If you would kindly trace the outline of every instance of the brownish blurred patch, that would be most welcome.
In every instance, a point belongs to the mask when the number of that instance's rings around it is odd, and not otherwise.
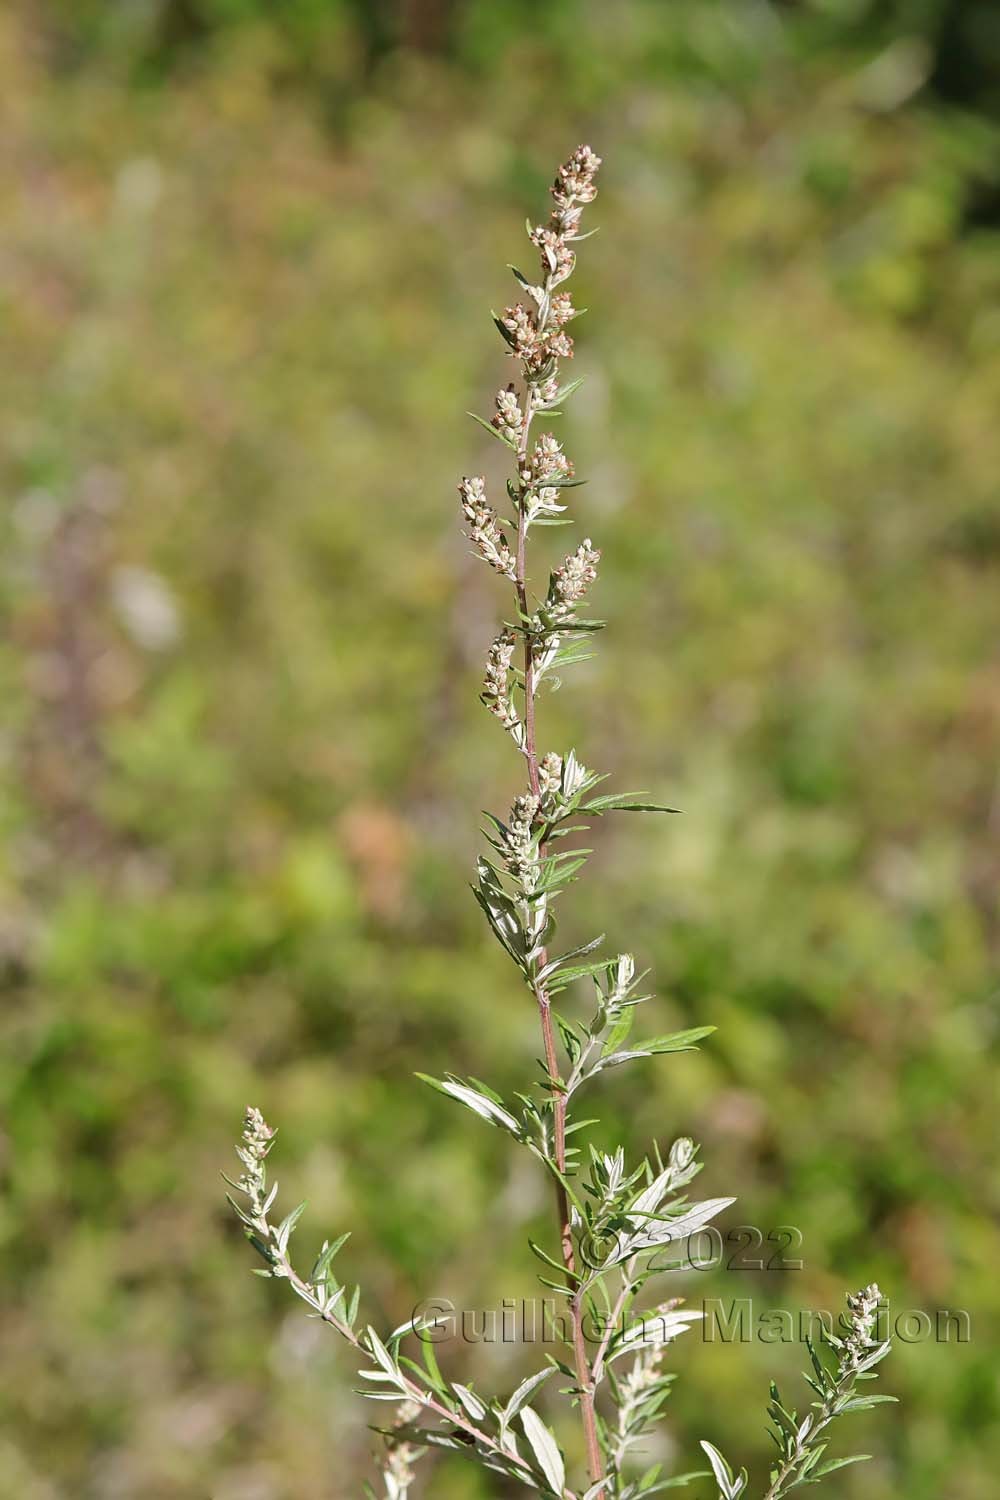
[[[407,879],[412,840],[410,829],[396,811],[384,804],[362,800],[350,806],[340,818],[338,828],[343,848],[357,877],[361,902],[367,913],[381,922],[394,923],[401,917],[407,887]]]

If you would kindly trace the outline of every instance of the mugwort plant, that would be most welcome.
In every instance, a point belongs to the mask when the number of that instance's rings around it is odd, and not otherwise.
[[[574,354],[569,326],[578,315],[566,286],[573,272],[584,210],[595,198],[600,157],[581,145],[556,174],[549,222],[528,229],[541,261],[536,280],[514,270],[523,298],[493,320],[521,377],[498,392],[490,420],[477,419],[511,456],[503,517],[489,500],[484,476],[465,477],[458,488],[470,547],[511,589],[510,617],[488,650],[481,700],[510,737],[523,765],[525,784],[506,816],[490,815],[473,890],[487,922],[537,1009],[544,1071],[541,1084],[507,1100],[477,1079],[419,1077],[530,1152],[551,1183],[556,1217],[553,1245],[530,1247],[544,1265],[543,1283],[566,1302],[569,1334],[565,1360],[552,1356],[510,1394],[492,1399],[443,1376],[419,1318],[382,1335],[360,1318],[360,1290],[340,1281],[334,1265],[348,1235],[326,1242],[307,1275],[295,1269],[288,1250],[303,1204],[275,1223],[266,1165],[275,1134],[256,1108],[248,1109],[238,1153],[243,1169],[230,1200],[264,1266],[259,1274],[281,1280],[352,1347],[366,1396],[394,1407],[382,1433],[381,1484],[385,1500],[406,1500],[419,1459],[434,1449],[450,1449],[524,1489],[567,1500],[630,1500],[701,1480],[722,1500],[736,1500],[750,1485],[709,1441],[701,1443],[710,1468],[678,1475],[642,1465],[642,1440],[660,1419],[674,1375],[664,1368],[669,1347],[702,1316],[672,1297],[637,1308],[648,1285],[683,1263],[683,1244],[735,1200],[724,1196],[692,1202],[685,1191],[700,1170],[695,1144],[686,1137],[634,1164],[618,1149],[580,1148],[578,1131],[597,1122],[576,1117],[578,1101],[606,1071],[654,1056],[691,1050],[714,1028],[703,1027],[632,1040],[633,1022],[647,997],[631,954],[603,955],[601,938],[560,952],[555,908],[588,860],[576,839],[589,820],[617,812],[670,812],[644,795],[597,791],[604,779],[574,753],[541,747],[537,719],[538,689],[590,655],[588,647],[602,623],[586,613],[601,554],[587,537],[551,572],[543,595],[528,590],[528,543],[535,528],[569,525],[570,492],[580,481],[556,436],[535,430],[572,396],[580,381],[561,382],[561,367]],[[762,1500],[774,1500],[864,1456],[827,1458],[827,1430],[835,1418],[893,1398],[860,1393],[891,1346],[876,1334],[880,1290],[874,1284],[848,1298],[840,1335],[825,1332],[820,1350],[809,1344],[811,1403],[803,1415],[785,1403],[772,1383],[768,1411],[777,1453]],[[585,1475],[570,1474],[557,1433],[571,1416],[581,1424]],[[555,1006],[581,983],[593,990],[588,1018]],[[596,1343],[584,1330],[599,1327]]]

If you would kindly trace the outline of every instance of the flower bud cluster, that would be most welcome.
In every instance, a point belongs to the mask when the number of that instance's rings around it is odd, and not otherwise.
[[[383,1475],[385,1482],[386,1500],[404,1500],[414,1481],[414,1464],[421,1451],[411,1443],[395,1443],[391,1447],[386,1457]],[[417,1416],[421,1409],[417,1406]]]
[[[505,728],[518,737],[521,729],[520,719],[513,703],[509,685],[509,676],[516,644],[514,634],[504,630],[493,642],[488,651],[481,699],[484,704],[500,721]]]
[[[553,294],[556,287],[567,280],[575,268],[575,254],[570,244],[578,235],[583,205],[596,198],[595,177],[601,161],[588,146],[580,146],[559,170],[552,191],[555,206],[547,224],[530,227],[529,238],[539,251],[543,278],[542,286],[524,285],[538,305],[538,314],[519,303],[505,309],[500,322],[513,356],[522,361],[527,381],[537,390],[540,406],[553,402],[559,388],[554,379],[555,362],[573,357],[573,342],[563,327],[576,313],[568,293]]]
[[[511,810],[505,840],[505,864],[508,871],[528,893],[533,892],[537,883],[539,868],[537,843],[532,833],[532,827],[539,808],[539,799],[529,792],[516,797]]]
[[[538,771],[540,793],[543,801],[549,801],[561,790],[563,766],[562,756],[555,752],[548,752],[540,761]]]
[[[531,489],[523,493],[521,502],[527,524],[547,517],[556,517],[563,513],[567,507],[558,503],[559,490],[555,487],[543,486],[537,489]]]
[[[535,226],[529,233],[530,241],[540,250],[542,266],[550,285],[555,285],[570,277],[575,266],[575,255],[567,241],[562,235],[550,226]]]
[[[559,442],[552,434],[543,434],[538,438],[530,455],[526,457],[520,469],[520,478],[525,485],[539,486],[554,480],[564,480],[572,477],[574,470],[572,463],[565,455]]]
[[[458,487],[464,516],[470,525],[467,534],[478,555],[498,572],[513,581],[515,577],[515,560],[499,524],[496,513],[485,499],[485,480],[483,476],[464,477]]]
[[[579,222],[572,217],[575,206],[591,203],[598,193],[594,181],[602,160],[587,144],[578,147],[571,156],[559,169],[551,191],[555,204],[552,218],[554,227],[564,234],[574,234]]]
[[[250,1197],[254,1213],[259,1212],[266,1179],[264,1163],[273,1143],[275,1132],[266,1122],[259,1109],[248,1107],[245,1114],[241,1143],[236,1148],[237,1154],[245,1169],[236,1186]]]
[[[522,361],[526,377],[531,384],[545,384],[551,380],[553,362],[560,358],[572,358],[574,341],[556,324],[543,326],[535,312],[518,303],[505,309],[500,322],[506,333],[512,356]]]
[[[527,363],[536,359],[542,339],[537,317],[533,312],[519,302],[511,306],[506,307],[500,321],[506,331],[512,355]]]
[[[602,161],[588,146],[582,145],[559,169],[552,190],[554,205],[548,224],[534,227],[530,232],[531,241],[540,249],[543,270],[550,288],[567,279],[574,269],[575,257],[569,242],[578,236],[583,206],[593,201],[597,193],[594,180]]]
[[[883,1297],[877,1284],[873,1283],[846,1298],[850,1317],[850,1329],[845,1340],[845,1352],[849,1368],[854,1368],[879,1342],[875,1332],[878,1310]]]
[[[589,587],[597,579],[597,566],[601,555],[599,550],[593,547],[590,539],[586,538],[564,561],[552,574],[549,593],[549,603],[553,612],[562,617],[568,617],[577,603],[584,597]]]
[[[560,327],[577,316],[577,311],[573,305],[570,292],[559,292],[551,300],[549,314],[552,321]]]
[[[491,425],[505,438],[515,444],[520,442],[523,428],[524,416],[518,401],[514,385],[511,384],[496,394],[496,414],[492,419]]]

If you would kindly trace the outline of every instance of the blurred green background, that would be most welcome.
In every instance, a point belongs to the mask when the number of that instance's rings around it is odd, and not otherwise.
[[[614,628],[544,712],[543,741],[683,807],[684,817],[598,826],[596,862],[563,920],[580,941],[603,929],[656,971],[656,1030],[714,1022],[720,1030],[701,1054],[636,1066],[604,1086],[601,1143],[700,1138],[706,1194],[740,1194],[724,1224],[801,1227],[803,1270],[691,1275],[677,1291],[793,1307],[836,1307],[844,1289],[877,1276],[898,1308],[968,1308],[970,1343],[900,1345],[885,1375],[903,1405],[861,1418],[837,1449],[878,1455],[826,1485],[845,1500],[987,1500],[999,1465],[995,1126],[1000,690],[1000,11],[976,0],[697,0],[486,4],[475,0],[34,0],[0,15],[3,409],[2,1048],[2,1495],[25,1500],[308,1500],[360,1493],[374,1410],[350,1394],[354,1363],[276,1287],[257,1281],[218,1182],[248,1100],[282,1128],[275,1162],[286,1206],[308,1196],[299,1253],[344,1227],[371,1321],[392,1327],[429,1293],[478,1308],[537,1291],[525,1237],[548,1231],[550,1203],[531,1163],[411,1077],[452,1068],[513,1089],[533,1072],[535,1018],[467,894],[480,806],[506,807],[518,783],[514,754],[476,701],[482,655],[506,597],[464,553],[454,484],[498,457],[466,417],[510,374],[490,323],[557,161],[586,139],[606,157],[601,194],[577,278],[582,390],[563,421],[567,447],[590,482],[573,504],[606,557],[595,605]],[[763,1472],[766,1379],[801,1367],[795,1346],[708,1346],[687,1335],[660,1456],[690,1470],[702,1435]],[[516,1348],[445,1349],[447,1370],[495,1390],[527,1368]],[[418,1492],[444,1500],[505,1493],[447,1461]]]

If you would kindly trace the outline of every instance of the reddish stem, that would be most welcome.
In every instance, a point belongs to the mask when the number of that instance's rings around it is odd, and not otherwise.
[[[591,1481],[598,1482],[605,1476],[597,1431],[594,1400],[594,1385],[583,1332],[583,1308],[577,1295],[570,1304],[574,1359],[580,1395],[581,1415]],[[535,981],[532,986],[539,1009],[546,1069],[554,1101],[554,1160],[561,1177],[566,1171],[566,1099],[560,1084],[560,1073],[550,999],[543,984]],[[530,386],[527,392],[517,461],[520,495],[515,566],[515,585],[522,625],[528,616],[526,580],[526,526],[524,506],[525,485],[520,476],[526,460],[534,402]],[[532,639],[524,635],[525,752],[531,793],[536,799],[540,793],[535,717],[535,692]],[[561,1255],[566,1270],[572,1275],[576,1268],[569,1202],[563,1181],[556,1179],[556,1199]],[[544,968],[547,958],[544,947],[537,956],[538,969]],[[544,859],[545,845],[539,845],[539,858]],[[605,1500],[603,1487],[594,1500]]]

